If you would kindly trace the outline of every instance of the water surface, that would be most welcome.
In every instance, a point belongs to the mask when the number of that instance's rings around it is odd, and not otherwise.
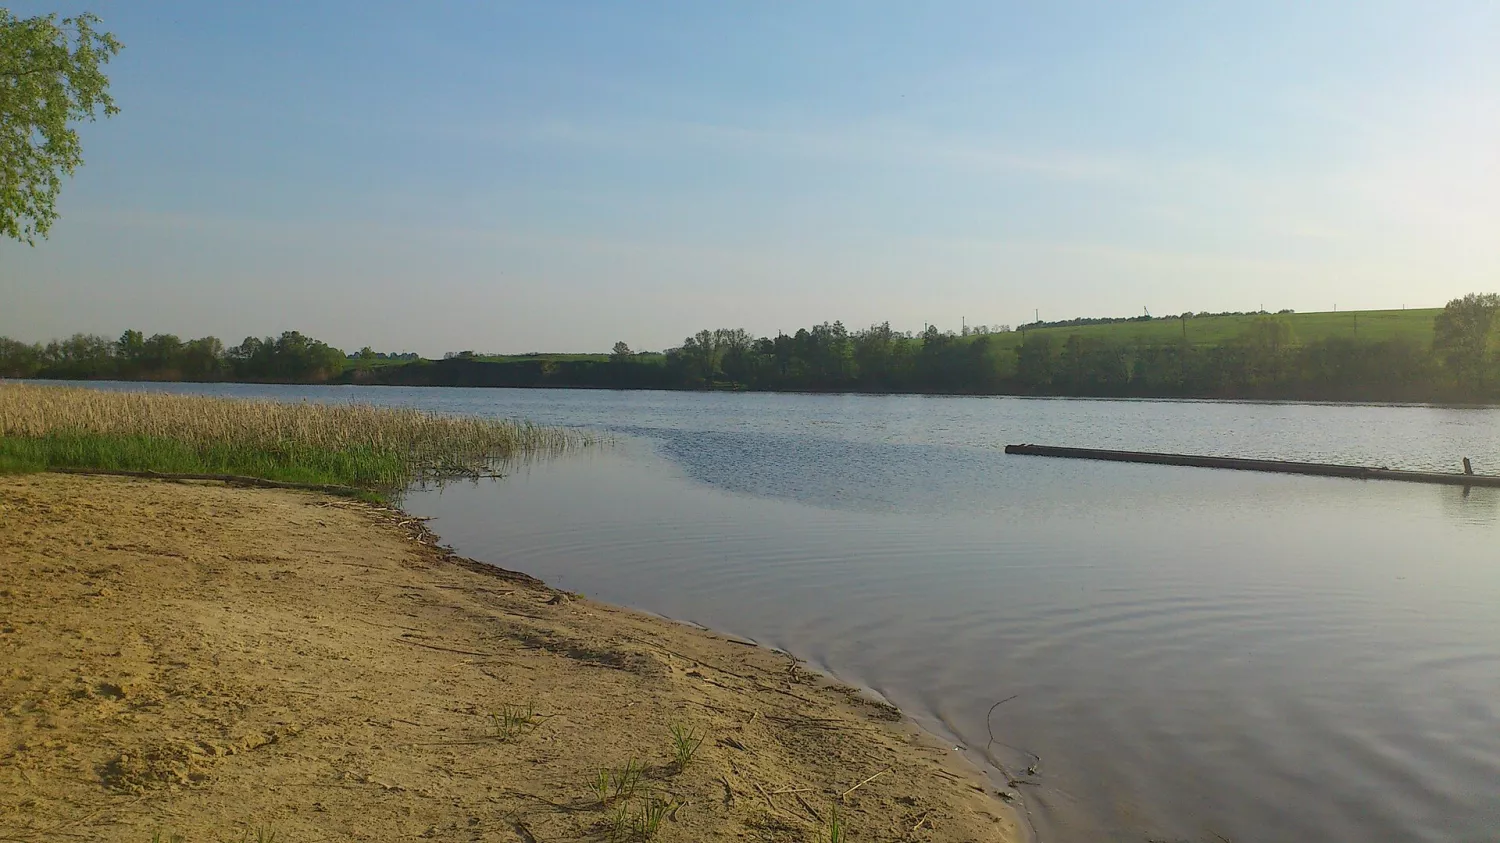
[[[1465,455],[1482,471],[1500,469],[1500,410],[1175,402],[365,388],[177,387],[308,400],[363,400],[599,427],[619,434],[617,447],[520,466],[506,479],[413,492],[406,501],[464,554],[535,574],[563,587],[780,645],[843,679],[876,690],[977,758],[1019,773],[1039,757],[1037,784],[1021,786],[1027,814],[1041,841],[1218,840],[1500,841],[1500,491],[1006,456],[1002,445],[1019,441],[1453,470]],[[989,725],[985,711],[1009,696]]]

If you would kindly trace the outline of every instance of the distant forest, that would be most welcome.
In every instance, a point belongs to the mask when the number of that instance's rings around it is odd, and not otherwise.
[[[240,345],[227,348],[215,336],[185,341],[171,334],[143,335],[140,331],[128,330],[117,340],[95,335],[77,334],[67,339],[31,345],[0,336],[0,377],[23,378],[194,381],[324,382],[340,376],[348,362],[342,351],[294,331],[284,333],[278,338],[247,338]]]
[[[1480,402],[1500,400],[1500,294],[1471,294],[1438,310],[1325,314],[1261,313],[1075,320],[1023,326],[1018,330],[945,332],[931,326],[919,335],[895,331],[887,323],[852,332],[836,321],[772,337],[756,337],[741,329],[703,330],[666,352],[636,353],[621,341],[610,354],[484,355],[464,350],[434,361],[364,349],[351,355],[294,331],[226,348],[213,337],[192,340],[128,331],[117,340],[85,335],[35,346],[0,337],[0,377],[345,383],[400,385],[754,390],[778,391]]]

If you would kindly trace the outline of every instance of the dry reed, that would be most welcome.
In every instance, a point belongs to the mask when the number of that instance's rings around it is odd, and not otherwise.
[[[0,384],[0,439],[54,441],[93,437],[112,441],[163,442],[202,452],[289,456],[318,453],[362,455],[399,468],[382,470],[384,483],[366,485],[397,485],[426,477],[471,474],[504,459],[539,452],[556,452],[597,442],[591,434],[511,420],[447,416],[412,408],[389,408],[358,404],[297,403],[146,392],[108,392],[84,388]]]

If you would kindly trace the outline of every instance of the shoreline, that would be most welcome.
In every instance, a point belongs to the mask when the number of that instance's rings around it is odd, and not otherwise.
[[[573,840],[829,840],[835,813],[849,840],[1014,841],[1025,839],[1014,808],[1000,799],[980,769],[888,705],[811,670],[782,652],[668,619],[569,595],[529,576],[456,556],[421,521],[393,508],[306,492],[112,477],[36,474],[0,478],[0,548],[10,574],[0,591],[0,652],[11,667],[0,680],[0,807],[0,836],[24,840],[73,835],[99,840],[214,840],[274,829],[280,841],[356,839]],[[607,781],[636,769],[630,793],[598,796],[591,785],[603,769]],[[674,730],[700,742],[684,764],[674,760]],[[660,810],[654,834],[630,826]]]

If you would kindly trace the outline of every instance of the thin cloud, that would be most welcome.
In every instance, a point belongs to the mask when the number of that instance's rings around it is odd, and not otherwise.
[[[882,122],[807,129],[686,120],[622,120],[606,122],[584,122],[560,118],[536,120],[523,124],[451,125],[442,129],[424,129],[423,134],[462,142],[528,144],[550,147],[564,145],[586,150],[624,154],[670,154],[675,149],[713,150],[747,156],[787,157],[821,161],[938,166],[965,173],[992,175],[1021,174],[1073,181],[1123,181],[1131,178],[1135,168],[1118,156],[1066,150],[1018,150],[1001,140],[978,137],[953,136]]]

